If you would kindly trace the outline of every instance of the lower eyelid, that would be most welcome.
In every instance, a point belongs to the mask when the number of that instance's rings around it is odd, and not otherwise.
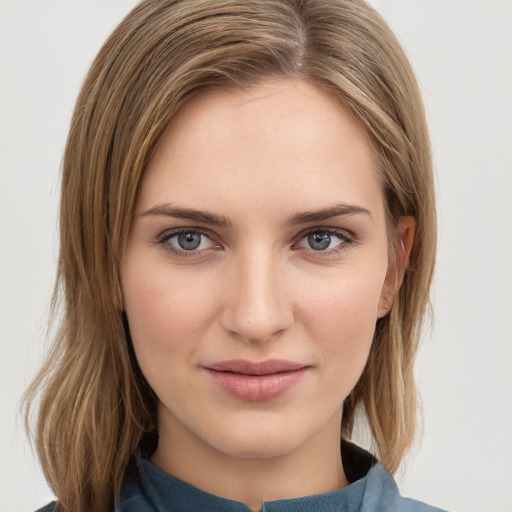
[[[205,255],[211,251],[219,249],[221,246],[210,233],[207,233],[199,229],[185,229],[181,228],[165,232],[158,237],[155,243],[161,246],[167,254],[175,257],[184,258],[199,258]],[[189,233],[201,235],[202,239],[200,245],[204,244],[206,239],[209,247],[186,250],[180,247],[178,243],[174,241],[179,235]]]
[[[186,229],[180,228],[165,232],[157,237],[155,243],[159,245],[166,246],[166,251],[184,257],[197,255],[202,252],[211,250],[220,249],[222,246],[211,234],[199,229]],[[307,231],[300,235],[292,245],[292,249],[303,249],[318,257],[326,257],[331,254],[332,255],[342,251],[357,242],[357,238],[353,233],[348,233],[344,230],[340,230],[325,228],[320,228]],[[209,247],[202,249],[185,250],[169,242],[180,235],[180,234],[191,233],[198,234],[205,238],[209,241]],[[323,250],[316,250],[312,248],[299,245],[306,237],[316,233],[328,234],[340,241],[334,248]]]
[[[292,249],[297,250],[303,250],[310,257],[319,259],[333,257],[349,249],[349,248],[357,243],[357,236],[344,230],[340,230],[324,228],[319,228],[317,229],[309,230],[300,235],[297,240],[292,246]],[[336,246],[330,249],[320,250],[316,250],[310,247],[298,245],[309,236],[317,233],[328,234],[337,239],[339,242]]]

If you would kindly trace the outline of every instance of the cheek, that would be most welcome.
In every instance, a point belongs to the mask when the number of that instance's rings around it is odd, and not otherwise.
[[[377,319],[379,302],[385,277],[385,270],[373,271],[367,269],[366,271],[340,273],[341,275],[331,277],[318,283],[314,286],[309,285],[302,293],[301,301],[304,310],[308,316],[317,318],[318,325],[326,329],[335,331],[343,328],[340,333],[347,330],[353,330],[357,331],[365,325],[374,326]]]
[[[373,339],[381,290],[384,279],[384,271],[354,273],[343,279],[330,280],[329,285],[307,290],[307,306],[303,309],[304,323],[310,337],[317,342],[323,365],[330,369],[327,375],[332,384],[348,393],[356,383],[366,363]]]
[[[169,374],[169,363],[176,363],[172,371],[179,371],[184,361],[192,359],[198,349],[201,333],[205,325],[215,316],[214,305],[210,288],[204,283],[189,277],[187,279],[151,264],[132,269],[125,268],[122,277],[125,307],[134,349],[141,369],[149,381],[152,375]],[[166,369],[161,367],[167,365]]]

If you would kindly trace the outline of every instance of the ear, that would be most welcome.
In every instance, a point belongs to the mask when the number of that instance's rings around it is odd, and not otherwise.
[[[403,216],[398,219],[398,223],[396,229],[396,239],[394,251],[395,256],[394,261],[390,261],[385,281],[383,287],[378,307],[377,318],[383,317],[390,311],[396,295],[402,283],[404,275],[408,265],[414,238],[416,223],[415,218],[411,216]]]

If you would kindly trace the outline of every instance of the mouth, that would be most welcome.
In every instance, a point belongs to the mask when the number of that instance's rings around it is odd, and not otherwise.
[[[258,362],[242,360],[232,360],[215,363],[203,367],[210,376],[217,387],[222,391],[240,400],[256,402],[269,401],[285,393],[298,384],[310,367],[301,363],[275,359]]]

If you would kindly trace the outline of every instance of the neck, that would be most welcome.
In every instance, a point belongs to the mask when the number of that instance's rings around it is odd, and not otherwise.
[[[245,503],[253,511],[260,511],[262,501],[270,501],[317,494],[335,490],[349,485],[343,470],[340,452],[340,434],[341,412],[336,413],[328,424],[319,432],[291,452],[269,457],[238,457],[221,452],[205,443],[182,425],[168,410],[159,412],[159,431],[160,435],[158,447],[152,458],[152,462],[166,472],[211,494]]]

